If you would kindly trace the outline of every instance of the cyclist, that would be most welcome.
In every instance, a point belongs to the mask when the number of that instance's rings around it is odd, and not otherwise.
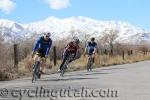
[[[70,59],[69,63],[73,61],[73,59],[74,61],[78,53],[79,49],[79,44],[80,42],[78,38],[74,38],[74,40],[69,43],[68,44],[65,48],[63,52],[63,60],[58,71],[59,72],[62,68],[65,62],[69,56],[69,55],[73,54],[73,58],[71,59]]]
[[[97,43],[95,42],[95,38],[93,37],[92,36],[91,41],[88,42],[86,48],[85,47],[85,52],[86,52],[88,56],[87,62],[88,64],[89,57],[92,56],[93,63],[94,63],[94,59],[97,48]],[[88,71],[92,71],[92,69],[88,69]]]
[[[35,63],[40,55],[41,58],[46,58],[41,60],[41,65],[40,70],[41,74],[42,74],[46,73],[44,71],[44,67],[46,63],[46,59],[48,56],[52,43],[51,37],[50,39],[51,33],[49,32],[45,32],[43,37],[42,35],[36,42],[32,52],[32,57],[34,60]]]

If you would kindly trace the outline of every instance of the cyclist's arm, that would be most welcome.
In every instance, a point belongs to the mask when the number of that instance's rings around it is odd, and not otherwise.
[[[66,51],[66,49],[67,51],[70,46],[72,42],[71,42],[69,43],[68,43],[65,47],[63,51],[63,56],[64,54]]]
[[[67,44],[64,50],[66,50],[74,43],[71,42]]]
[[[95,54],[97,50],[97,44],[95,44],[94,50],[93,54]]]
[[[33,52],[36,52],[37,49],[41,47],[40,46],[41,38],[39,38],[35,44],[34,49],[33,47]]]
[[[88,45],[89,44],[87,44],[84,51],[85,55],[87,53]]]
[[[50,40],[50,43],[47,48],[45,56],[48,56],[50,49],[52,45],[52,40]]]
[[[68,44],[66,47],[65,45],[65,48],[63,50],[63,55],[65,53],[69,46]]]
[[[76,58],[78,53],[79,53],[79,46],[78,46],[74,56],[74,60]]]

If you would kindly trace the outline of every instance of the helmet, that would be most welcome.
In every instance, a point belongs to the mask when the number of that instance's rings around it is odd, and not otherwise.
[[[81,41],[77,38],[74,38],[74,42],[77,44],[81,43],[79,42]]]
[[[93,37],[92,36],[91,41],[95,41],[95,38]]]

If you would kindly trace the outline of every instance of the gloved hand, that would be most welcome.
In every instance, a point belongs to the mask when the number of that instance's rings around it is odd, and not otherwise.
[[[33,58],[35,54],[35,52],[32,52],[32,56],[31,54],[32,58]]]
[[[49,58],[48,57],[48,55],[45,55],[45,59]]]

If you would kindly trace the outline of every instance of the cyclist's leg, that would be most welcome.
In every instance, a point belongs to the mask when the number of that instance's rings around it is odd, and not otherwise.
[[[87,63],[87,71],[91,71],[91,67],[93,66],[91,66],[92,54],[90,53],[88,54]]]
[[[68,57],[69,56],[69,52],[66,51],[63,56],[63,60],[60,66],[60,70],[61,70]]]
[[[36,53],[33,58],[33,59],[35,63],[38,59],[38,55]]]
[[[89,54],[87,54],[87,70],[89,70]]]
[[[92,54],[88,53],[87,58],[87,65],[89,63],[89,59],[91,55]]]
[[[38,49],[35,54],[33,60],[34,60],[34,64],[36,64],[37,61],[40,56],[41,52],[41,51],[42,50]]]
[[[42,51],[40,57],[42,58],[41,61],[40,68],[41,73],[45,73],[46,60],[46,59],[43,59],[44,57],[45,58],[45,53],[43,52]]]
[[[95,61],[95,54],[93,54],[92,57],[92,63],[96,62]]]
[[[92,66],[94,62],[94,55],[92,53],[91,57],[90,61],[91,59],[90,64],[90,71],[92,71]]]
[[[40,69],[41,73],[45,73],[46,60],[44,59],[41,60],[41,63],[40,67],[41,65]]]
[[[69,54],[74,56],[68,61],[70,63],[74,60],[75,54],[76,53],[71,53]]]

